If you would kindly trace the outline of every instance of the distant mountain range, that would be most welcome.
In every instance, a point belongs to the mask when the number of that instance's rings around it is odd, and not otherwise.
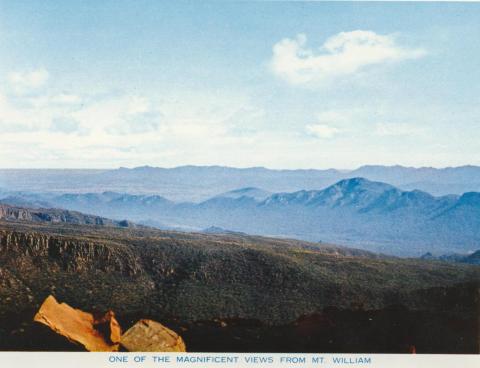
[[[58,207],[121,220],[125,219],[160,228],[192,231],[239,232],[261,235],[295,238],[317,242],[328,242],[358,247],[373,251],[396,255],[419,256],[427,251],[438,254],[455,252],[464,253],[480,249],[480,193],[470,192],[460,195],[451,195],[436,197],[418,190],[405,191],[386,183],[375,182],[360,177],[342,180],[322,190],[304,190],[292,192],[273,193],[252,187],[226,192],[199,203],[189,202],[174,202],[158,195],[136,195],[112,192],[95,193],[53,194],[12,193],[3,196],[2,202],[19,206],[42,207]]]
[[[361,167],[355,170],[272,170],[261,167],[247,168],[234,168],[218,166],[185,166],[173,168],[139,167],[131,169],[125,168],[110,170],[32,170],[5,169],[0,170],[0,191],[12,191],[78,193],[94,192],[99,193],[109,191],[133,194],[156,194],[174,201],[201,202],[220,193],[248,187],[259,188],[268,192],[291,192],[301,190],[315,190],[322,189],[344,179],[359,177],[391,184],[405,190],[421,190],[434,195],[459,194],[466,192],[480,192],[480,166],[465,166],[439,169],[435,168],[415,168],[399,166],[369,166]]]

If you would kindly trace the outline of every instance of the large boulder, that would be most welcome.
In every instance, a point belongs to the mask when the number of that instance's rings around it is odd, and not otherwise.
[[[118,351],[121,332],[120,326],[116,320],[113,312],[110,311],[97,320],[92,314],[73,308],[64,303],[59,303],[51,294],[44,302],[37,313],[34,317],[34,321],[44,324],[57,333],[65,337],[72,342],[80,344],[88,351],[101,352]],[[102,334],[101,329],[109,331]],[[108,327],[106,329],[101,327]]]
[[[184,341],[178,334],[159,323],[148,319],[143,319],[139,321],[122,335],[120,342],[125,349],[129,351],[158,352],[186,352],[186,347]]]

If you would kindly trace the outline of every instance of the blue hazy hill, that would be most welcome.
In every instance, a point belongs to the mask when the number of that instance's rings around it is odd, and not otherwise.
[[[364,178],[343,179],[323,190],[304,190],[271,194],[259,188],[243,188],[217,195],[200,203],[188,202],[174,202],[158,195],[137,195],[110,192],[75,194],[31,194],[19,193],[5,197],[1,201],[14,205],[28,205],[30,200],[36,205],[75,210],[116,219],[125,219],[163,228],[199,231],[210,228],[220,228],[226,231],[338,243],[390,254],[418,256],[426,252],[442,253],[475,251],[480,248],[480,193],[473,192],[457,195],[435,196],[419,190],[405,191],[386,183],[371,181]]]
[[[165,168],[146,166],[134,168],[123,168],[108,170],[58,170],[0,169],[0,191],[46,192],[65,193],[95,193],[112,192],[147,195],[156,194],[176,202],[201,202],[219,194],[243,188],[256,188],[273,193],[324,189],[340,180],[361,177],[373,181],[388,183],[403,190],[420,190],[436,196],[450,194],[462,194],[466,192],[480,192],[480,166],[465,166],[441,169],[424,167],[416,168],[397,166],[375,166],[369,165],[353,170],[338,170],[334,169],[322,170],[274,170],[261,167],[243,168],[235,168],[219,166],[184,166],[172,168]]]

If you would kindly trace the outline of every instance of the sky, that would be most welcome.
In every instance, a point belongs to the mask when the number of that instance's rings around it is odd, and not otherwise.
[[[348,169],[367,164],[443,167],[480,164],[480,3],[253,2],[217,1],[176,2],[110,0],[102,1],[44,1],[0,0],[0,168],[107,168],[143,166],[220,165],[243,167]]]

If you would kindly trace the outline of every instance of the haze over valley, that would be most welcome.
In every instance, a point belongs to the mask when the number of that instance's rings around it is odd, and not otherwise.
[[[472,253],[480,248],[480,194],[474,190],[480,178],[480,168],[472,166],[445,169],[366,166],[352,171],[328,170],[270,170],[262,168],[240,169],[215,166],[211,167],[186,166],[170,169],[147,167],[102,171],[58,170],[2,170],[0,179],[3,184],[0,202],[21,207],[67,209],[118,220],[126,220],[163,229],[199,232],[240,232],[250,234],[341,244],[387,254],[405,256],[419,256],[428,252],[438,255],[453,253]],[[439,188],[454,188],[472,188],[468,193],[435,195]],[[415,188],[416,184],[429,188],[430,193]],[[401,187],[413,188],[404,191]],[[387,183],[397,183],[398,187]]]

